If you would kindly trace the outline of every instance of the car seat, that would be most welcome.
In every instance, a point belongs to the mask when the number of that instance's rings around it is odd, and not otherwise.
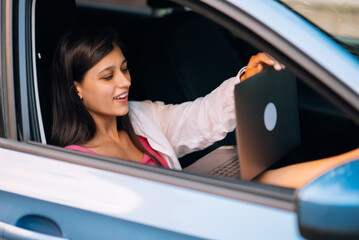
[[[175,104],[196,99],[209,93],[227,79],[236,75],[240,68],[244,66],[249,59],[248,55],[240,56],[239,50],[232,47],[231,34],[215,23],[194,12],[176,8],[173,13],[163,17],[154,19],[136,29],[142,36],[131,39],[135,49],[129,49],[129,62],[133,63],[135,69],[131,72],[133,79],[132,85],[134,94],[141,93],[141,95],[132,95],[137,101],[146,99],[157,100]],[[212,146],[205,150],[188,155],[180,159],[182,167],[187,166],[205,154],[222,145],[235,145],[235,133],[230,133],[226,139]]]
[[[140,89],[141,96],[134,95],[138,101],[147,98],[153,100],[161,100],[167,103],[179,103],[192,100],[205,95],[218,86],[222,82],[230,77],[235,76],[240,68],[244,66],[246,62],[241,59],[238,55],[238,51],[232,47],[226,35],[225,30],[209,20],[193,12],[181,11],[158,19],[154,19],[150,22],[139,27],[141,35],[128,42],[133,42],[134,49],[129,49],[129,60],[135,68],[130,70],[133,75],[134,83],[141,86],[134,86]]]

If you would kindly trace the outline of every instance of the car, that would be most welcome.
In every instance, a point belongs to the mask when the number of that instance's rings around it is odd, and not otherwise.
[[[0,238],[11,239],[257,239],[359,239],[359,85],[359,36],[332,32],[315,19],[316,14],[318,1],[232,0],[139,0],[133,1],[115,0],[1,0],[1,16],[0,181]],[[118,31],[131,69],[133,100],[157,100],[172,104],[193,100],[208,93],[226,79],[235,75],[254,53],[266,51],[284,64],[297,78],[299,114],[302,140],[301,145],[280,161],[276,167],[335,156],[340,157],[354,150],[347,162],[324,172],[301,188],[294,188],[155,167],[119,159],[82,153],[54,146],[48,143],[51,129],[51,65],[55,46],[61,35],[75,25],[79,27],[92,26],[110,26]],[[186,167],[219,146],[236,145],[235,134],[231,132],[227,138],[206,149],[180,158],[182,167]],[[345,1],[348,15],[359,11],[356,1]],[[324,5],[336,4],[336,10],[342,1],[330,1]],[[344,12],[334,11],[334,19],[341,19],[337,15]]]

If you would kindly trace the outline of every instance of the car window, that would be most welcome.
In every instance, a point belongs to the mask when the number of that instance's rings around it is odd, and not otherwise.
[[[69,29],[74,22],[81,26],[108,25],[118,30],[122,42],[125,47],[124,52],[127,56],[132,79],[131,92],[131,100],[143,100],[162,101],[166,103],[175,104],[196,99],[210,92],[226,79],[236,75],[240,68],[246,65],[251,56],[262,50],[218,24],[195,12],[178,6],[155,4],[149,7],[141,1],[113,1],[77,0],[77,6],[65,5],[67,17],[65,21],[51,11],[41,11],[41,7],[37,13],[36,32],[37,57],[37,62],[40,99],[45,129],[48,138],[51,127],[51,98],[49,90],[49,72],[52,58],[51,53],[61,33]],[[302,140],[301,146],[293,151],[271,168],[276,168],[290,164],[323,158],[344,152],[355,148],[358,144],[358,128],[349,118],[330,103],[319,95],[297,77],[299,110]],[[190,165],[200,158],[221,146],[236,145],[235,133],[231,132],[225,139],[202,151],[185,156],[179,160],[183,168]],[[54,21],[56,28],[51,25],[50,21]],[[55,8],[51,4],[45,7]],[[157,14],[159,11],[167,14]],[[172,11],[163,11],[170,8]]]
[[[329,0],[331,1],[323,0],[282,0],[282,2],[326,32],[334,39],[341,44],[351,53],[356,57],[359,58],[359,18],[357,17],[359,13],[359,2],[355,0]]]

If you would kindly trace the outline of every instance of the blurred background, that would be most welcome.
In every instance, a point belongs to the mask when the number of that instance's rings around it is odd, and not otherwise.
[[[337,36],[353,38],[359,38],[359,0],[281,0],[285,3],[294,9],[300,14],[308,19],[326,31],[333,35]]]

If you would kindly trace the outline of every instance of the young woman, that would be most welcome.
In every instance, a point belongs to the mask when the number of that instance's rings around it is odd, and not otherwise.
[[[52,144],[80,151],[176,169],[182,169],[177,158],[194,151],[203,149],[224,138],[227,133],[233,131],[235,127],[235,114],[233,96],[234,85],[261,71],[268,66],[273,66],[277,71],[285,67],[266,53],[259,53],[251,58],[246,68],[242,69],[236,76],[225,81],[215,90],[203,98],[177,105],[166,105],[161,102],[153,102],[149,101],[137,102],[128,101],[131,83],[131,78],[127,65],[127,61],[121,50],[115,34],[111,30],[89,29],[80,29],[66,34],[59,42],[55,55],[53,69],[53,123],[51,139]],[[298,185],[287,173],[293,171],[296,167],[285,170],[278,177],[276,169],[263,174],[258,178],[264,182],[273,183],[282,176],[288,176],[280,181],[294,188],[304,183],[300,180]],[[295,185],[289,185],[294,181]]]

